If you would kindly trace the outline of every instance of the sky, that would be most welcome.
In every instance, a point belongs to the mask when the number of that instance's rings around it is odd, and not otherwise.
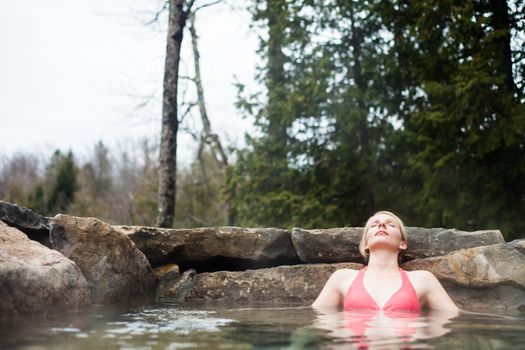
[[[147,0],[126,1],[122,0],[0,0],[0,154],[9,155],[19,151],[46,155],[57,149],[72,150],[77,157],[88,156],[99,139],[111,148],[146,138],[158,138],[160,134],[162,87],[166,41],[167,17],[161,17],[159,22],[147,25],[162,2]],[[244,11],[232,9],[224,5],[216,5],[199,11],[196,26],[200,38],[201,72],[208,111],[212,127],[219,135],[225,145],[244,146],[244,133],[252,128],[252,120],[242,118],[234,105],[236,97],[235,81],[242,82],[255,91],[255,68],[259,61],[256,52],[258,42],[257,35],[249,31],[250,15]],[[188,165],[194,157],[196,144],[188,133],[183,132],[179,138],[178,160],[181,165]],[[185,32],[181,74],[192,77],[193,69],[189,33]],[[196,109],[194,114],[186,120],[185,126],[198,131],[200,126]],[[190,102],[194,100],[192,88],[187,88],[183,98]],[[197,0],[196,5],[205,4],[207,0]]]

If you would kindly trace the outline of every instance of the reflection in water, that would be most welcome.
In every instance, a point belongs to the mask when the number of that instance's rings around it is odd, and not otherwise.
[[[220,327],[235,321],[229,319],[221,318],[215,316],[215,312],[210,311],[165,309],[145,309],[128,313],[122,315],[122,320],[114,322],[106,322],[106,332],[114,334],[120,334],[141,335],[151,333],[167,333],[187,335],[196,330],[206,332],[215,332],[219,331]]]
[[[391,348],[398,349],[423,348],[421,340],[440,337],[451,331],[446,326],[459,313],[440,311],[430,311],[425,314],[418,312],[383,311],[377,310],[357,309],[349,311],[318,310],[318,317],[313,326],[326,330],[328,335],[333,338],[346,341],[353,344],[358,349],[387,349]],[[334,346],[329,348],[338,348],[339,342],[334,342]]]

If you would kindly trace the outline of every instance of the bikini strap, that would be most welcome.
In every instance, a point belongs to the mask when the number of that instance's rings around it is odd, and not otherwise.
[[[410,284],[410,279],[409,281],[408,276],[404,270],[400,267],[399,266],[400,273],[402,277],[402,280],[403,284],[407,282]]]
[[[408,279],[408,274],[401,268],[400,268],[402,279],[403,287],[408,286],[408,287],[417,297],[417,294],[414,287],[411,282],[409,278]]]
[[[366,268],[366,265],[365,267],[359,270],[357,275],[349,287],[348,287],[347,291],[346,295],[347,294],[354,288],[356,288],[363,285],[362,280],[363,280],[364,272]]]

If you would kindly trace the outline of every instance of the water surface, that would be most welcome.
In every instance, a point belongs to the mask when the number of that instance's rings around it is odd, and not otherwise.
[[[340,312],[317,312],[308,307],[241,307],[230,305],[189,304],[181,305],[165,303],[126,309],[112,309],[98,305],[76,315],[59,315],[35,318],[13,318],[0,321],[0,349],[212,349],[523,349],[525,345],[525,315],[513,315],[492,313],[474,314],[462,313],[455,317],[442,313],[388,313],[364,311]]]

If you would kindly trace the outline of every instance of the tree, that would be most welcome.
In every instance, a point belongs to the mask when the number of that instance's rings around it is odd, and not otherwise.
[[[410,224],[470,229],[500,227],[508,238],[524,230],[518,219],[525,211],[524,153],[525,127],[523,91],[524,59],[525,55],[522,36],[525,29],[523,13],[525,4],[521,1],[480,0],[463,2],[453,1],[319,1],[313,0],[278,2],[253,0],[254,19],[268,27],[268,37],[261,41],[261,53],[266,60],[260,75],[266,87],[267,100],[241,99],[239,105],[256,117],[261,136],[249,138],[249,148],[240,152],[237,162],[230,172],[229,193],[241,224],[327,226],[362,223],[375,209],[390,209],[401,214]],[[273,77],[280,77],[279,84],[272,84]],[[274,158],[275,154],[287,155]]]
[[[523,3],[508,1],[439,2],[435,4],[428,2],[411,3],[399,1],[389,8],[383,8],[382,15],[386,23],[390,23],[398,33],[396,44],[400,65],[404,60],[408,73],[400,85],[404,87],[405,105],[403,116],[404,136],[410,144],[409,157],[411,172],[422,178],[422,188],[416,200],[416,215],[423,225],[477,229],[489,227],[500,227],[508,238],[523,230],[515,217],[522,215],[524,208],[525,189],[522,185],[524,177],[523,150],[524,131],[523,86],[517,83],[524,66],[519,59],[524,53],[522,45],[511,51],[512,34],[523,30]]]
[[[27,205],[31,203],[30,197],[28,198],[30,189],[34,187],[39,180],[39,172],[40,162],[36,156],[18,152],[9,157],[2,157],[0,164],[0,198],[6,201],[16,203],[23,205]]]
[[[198,45],[198,37],[195,24],[195,19],[197,10],[203,8],[200,7],[192,12],[189,30],[191,35],[195,74],[193,81],[195,85],[197,93],[197,106],[198,104],[203,129],[200,137],[198,151],[198,157],[200,160],[205,145],[208,145],[215,160],[219,165],[220,168],[225,168],[228,164],[228,159],[218,135],[212,132],[211,124],[208,115],[204,94],[204,90],[202,82],[200,66],[200,55]]]
[[[199,113],[201,117],[202,129],[199,141],[197,156],[200,166],[200,177],[205,185],[205,202],[209,203],[213,201],[211,197],[211,182],[208,176],[209,161],[206,161],[204,154],[206,150],[205,147],[208,146],[211,154],[216,164],[221,173],[220,179],[224,181],[227,167],[228,167],[228,160],[223,146],[218,135],[212,131],[211,124],[208,115],[201,76],[200,63],[200,55],[198,45],[198,37],[195,24],[196,11],[201,7],[192,12],[189,30],[190,30],[194,62],[195,75],[193,79],[197,93],[197,104],[199,108]],[[224,203],[224,210],[229,211],[228,203]],[[230,214],[227,222],[232,223]]]
[[[177,96],[178,88],[180,56],[184,30],[194,0],[187,2],[184,0],[169,0],[169,19],[165,65],[163,92],[162,127],[160,149],[159,185],[158,208],[158,213],[155,225],[159,227],[172,227],[175,210],[176,186],[176,169],[177,135],[179,122],[178,117],[178,111]]]
[[[261,51],[266,59],[264,80],[267,91],[267,101],[254,113],[259,123],[262,137],[249,139],[252,148],[241,152],[230,182],[230,193],[237,203],[236,209],[241,220],[256,220],[262,224],[291,226],[295,225],[310,226],[361,223],[376,206],[376,193],[383,209],[389,193],[377,191],[378,157],[394,130],[383,113],[381,104],[382,85],[376,82],[383,78],[384,72],[380,69],[381,25],[371,2],[312,1],[292,2],[267,1],[255,3],[255,18],[268,25],[268,38],[261,41]],[[248,101],[241,101],[242,106],[253,108],[253,104]],[[384,169],[391,165],[383,162]]]
[[[177,168],[176,164],[177,136],[179,126],[178,101],[179,67],[184,29],[189,18],[198,10],[220,2],[220,0],[206,3],[192,10],[195,0],[169,0],[168,8],[169,12],[169,19],[165,67],[163,97],[163,111],[160,147],[159,186],[158,213],[155,226],[164,227],[172,227],[175,213],[176,195],[176,178]],[[202,88],[200,84],[200,71],[196,78],[198,94],[199,104],[202,114],[203,121],[207,120],[203,99]],[[195,62],[197,62],[196,69],[198,70],[198,51],[196,47],[196,33],[195,36],[194,52],[197,52]],[[208,137],[214,138],[207,128]],[[219,142],[215,138],[215,144],[220,146]],[[222,155],[224,160],[226,159],[223,151]],[[209,126],[209,122],[203,126]]]
[[[178,179],[179,188],[177,192],[177,197],[178,209],[176,215],[176,222],[175,227],[183,228],[209,226],[221,226],[227,224],[227,206],[224,205],[224,199],[221,191],[225,181],[225,174],[220,164],[214,157],[209,150],[204,150],[201,155],[201,159],[196,159],[192,164],[189,169],[185,169],[179,172]],[[202,173],[202,168],[206,169],[206,176]]]
[[[288,167],[288,151],[289,141],[288,130],[294,118],[287,109],[287,103],[290,81],[285,72],[285,66],[289,60],[283,51],[288,35],[286,31],[290,23],[289,2],[268,0],[266,1],[255,1],[251,10],[255,21],[266,26],[267,32],[266,37],[260,37],[260,52],[265,56],[266,64],[261,70],[261,80],[266,87],[266,100],[264,104],[257,104],[255,110],[251,110],[255,116],[256,124],[263,135],[259,138],[248,138],[249,149],[239,152],[236,166],[228,171],[228,202],[231,202],[232,221],[242,220],[245,225],[262,225],[283,226],[290,220],[295,204],[295,196],[290,187],[294,171]],[[243,105],[249,108],[250,101],[240,101],[238,105]]]
[[[93,147],[93,153],[86,163],[79,168],[78,177],[78,186],[77,195],[74,204],[71,208],[71,211],[80,216],[93,216],[105,220],[111,221],[114,217],[115,206],[112,202],[115,177],[113,173],[116,163],[114,159],[111,159],[109,149],[100,141]]]
[[[64,155],[57,149],[45,167],[44,175],[41,171],[38,160],[34,155],[19,153],[4,161],[0,173],[0,199],[26,206],[44,215],[54,215],[60,212],[69,212],[75,200],[75,195],[78,189],[78,181],[77,176],[78,170],[72,151]]]
[[[78,188],[77,183],[77,174],[78,170],[71,150],[64,156],[58,149],[53,155],[49,164],[46,169],[45,176],[45,184],[44,189],[46,206],[46,210],[45,214],[50,215],[67,212],[74,201],[76,192]],[[37,187],[37,193],[39,191]]]

